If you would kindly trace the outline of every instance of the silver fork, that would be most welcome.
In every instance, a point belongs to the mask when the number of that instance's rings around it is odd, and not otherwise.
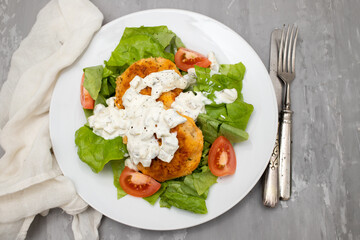
[[[298,28],[293,25],[291,28],[291,35],[290,32],[290,26],[286,28],[284,25],[282,32],[279,50],[278,63],[278,77],[284,82],[286,91],[284,104],[282,112],[281,131],[280,146],[279,179],[279,189],[280,199],[284,200],[288,200],[291,195],[291,139],[292,117],[293,112],[290,108],[290,86],[291,82],[295,79],[295,60],[296,44],[298,33]],[[284,35],[286,30],[286,36]]]

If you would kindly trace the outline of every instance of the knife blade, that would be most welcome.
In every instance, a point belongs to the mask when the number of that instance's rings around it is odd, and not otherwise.
[[[279,200],[278,185],[279,184],[278,180],[279,150],[279,124],[278,129],[274,147],[273,152],[270,158],[268,166],[265,172],[264,185],[263,200],[263,204],[268,207],[275,207]],[[282,108],[283,90],[283,85],[282,81],[278,78],[277,73],[278,51],[279,40],[281,36],[281,29],[273,29],[271,36],[270,61],[269,73],[274,89],[276,97],[278,108],[278,113],[280,113]]]
[[[282,109],[283,93],[283,82],[279,79],[277,75],[278,55],[278,46],[280,41],[282,29],[274,29],[271,35],[271,39],[270,60],[270,66],[269,73],[274,89],[277,101],[278,107],[278,112],[280,113]]]

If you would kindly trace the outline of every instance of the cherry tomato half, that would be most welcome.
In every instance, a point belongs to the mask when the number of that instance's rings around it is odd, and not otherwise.
[[[152,178],[139,172],[137,172],[133,170],[128,167],[125,167],[120,176],[119,181],[120,185],[125,192],[130,195],[137,197],[147,197],[152,195],[157,192],[160,188],[161,184]]]
[[[208,162],[210,171],[216,176],[222,176],[231,175],[235,173],[236,167],[236,157],[235,152],[232,145],[228,139],[223,136],[220,136],[215,140],[210,149],[209,153]]]
[[[211,63],[205,56],[199,53],[186,48],[179,48],[175,55],[175,63],[178,68],[186,72],[189,68],[193,68],[195,64],[196,65],[202,67],[209,67]]]
[[[83,85],[84,80],[85,76],[83,73],[81,83],[80,89],[81,88],[80,98],[82,107],[85,109],[94,109],[94,105],[95,101],[94,101],[89,93],[85,88]]]

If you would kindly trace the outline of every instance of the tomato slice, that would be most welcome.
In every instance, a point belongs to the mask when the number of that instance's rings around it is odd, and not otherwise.
[[[186,72],[189,68],[193,68],[195,64],[196,65],[205,68],[210,66],[211,62],[203,55],[199,53],[189,49],[185,48],[179,48],[175,55],[175,63],[178,68]]]
[[[94,101],[89,93],[85,88],[83,85],[84,80],[85,76],[83,73],[81,83],[80,89],[81,87],[81,92],[80,96],[81,104],[84,109],[94,109],[94,105],[95,101]]]
[[[137,197],[147,197],[152,195],[157,192],[160,188],[161,184],[152,178],[139,172],[133,170],[128,167],[125,167],[120,176],[119,181],[120,185],[125,192],[130,195]]]
[[[210,149],[209,153],[208,162],[210,171],[216,176],[222,176],[231,175],[235,173],[236,167],[236,157],[234,149],[232,145],[228,139],[223,136],[220,136],[215,140]]]

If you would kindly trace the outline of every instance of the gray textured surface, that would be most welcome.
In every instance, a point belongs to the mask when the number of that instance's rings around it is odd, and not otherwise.
[[[123,225],[104,217],[100,229],[100,239],[257,239],[360,239],[360,63],[360,1],[356,0],[341,1],[335,0],[301,0],[297,1],[277,0],[272,1],[262,0],[233,0],[215,1],[197,0],[175,1],[163,0],[109,1],[93,0],[94,4],[102,11],[105,17],[104,23],[131,12],[153,8],[175,8],[191,10],[207,15],[225,24],[237,32],[252,45],[267,67],[269,62],[270,33],[274,27],[278,27],[285,23],[296,23],[300,29],[297,57],[297,77],[292,86],[292,100],[294,113],[293,158],[293,198],[287,202],[281,202],[276,209],[267,209],[261,204],[262,186],[260,182],[238,205],[218,218],[199,226],[178,231],[162,232],[141,230]],[[6,79],[12,54],[29,32],[38,12],[49,0],[0,0],[0,86]],[[47,217],[37,216],[30,228],[27,239],[73,239],[71,228],[71,217],[55,208]]]

